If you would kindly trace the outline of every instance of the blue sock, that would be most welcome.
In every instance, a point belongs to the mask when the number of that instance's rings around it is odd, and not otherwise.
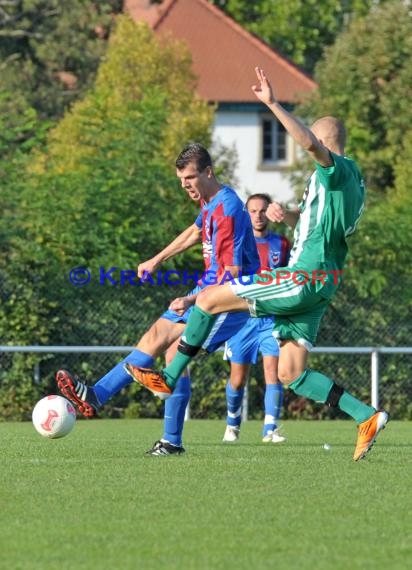
[[[133,382],[133,380],[129,374],[124,370],[123,365],[127,362],[131,363],[137,366],[145,367],[149,368],[153,366],[154,360],[152,356],[137,349],[134,349],[124,360],[119,363],[104,376],[91,388],[94,392],[100,404],[103,405],[112,397],[123,388]]]
[[[235,427],[240,427],[241,421],[241,409],[244,392],[244,386],[239,390],[234,390],[231,386],[230,382],[227,382],[226,389],[227,413],[227,425]]]
[[[191,384],[189,376],[181,376],[178,381],[172,395],[165,401],[164,420],[164,433],[162,438],[174,445],[181,446],[182,444],[182,437],[186,407],[189,402],[191,394]]]
[[[265,435],[270,431],[274,431],[277,427],[277,422],[279,419],[283,403],[283,385],[279,383],[277,384],[266,384],[264,401],[265,413],[263,431],[263,435]]]

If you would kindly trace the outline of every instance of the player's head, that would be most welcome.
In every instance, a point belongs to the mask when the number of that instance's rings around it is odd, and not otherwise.
[[[209,153],[206,148],[199,143],[191,143],[182,149],[176,160],[176,167],[178,170],[182,170],[190,163],[194,163],[200,173],[208,167],[212,168],[212,161]]]
[[[186,191],[191,199],[198,200],[201,198],[207,199],[211,184],[216,182],[214,177],[212,161],[209,152],[200,143],[191,143],[182,150],[176,160],[176,172],[182,186]]]
[[[319,119],[313,123],[311,130],[322,144],[331,151],[339,154],[343,154],[344,149],[346,142],[346,130],[342,122],[337,118],[330,116],[326,116]]]
[[[257,193],[248,197],[246,202],[246,206],[250,216],[252,224],[253,230],[256,232],[262,233],[265,232],[269,221],[266,215],[266,211],[269,205],[272,201],[269,195],[262,193]]]

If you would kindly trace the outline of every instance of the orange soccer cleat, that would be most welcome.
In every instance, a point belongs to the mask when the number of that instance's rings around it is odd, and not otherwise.
[[[358,425],[358,436],[353,459],[357,461],[365,457],[366,453],[371,449],[379,432],[384,429],[388,421],[388,414],[382,410],[374,414],[367,420]]]
[[[139,367],[129,363],[125,363],[124,368],[126,371],[133,379],[135,381],[149,390],[156,396],[163,400],[169,398],[172,393],[172,389],[168,385],[164,376],[163,373],[152,369]]]

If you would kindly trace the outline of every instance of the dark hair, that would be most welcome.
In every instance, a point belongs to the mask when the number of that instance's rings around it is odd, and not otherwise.
[[[207,168],[208,166],[212,167],[212,161],[209,152],[199,143],[192,143],[185,146],[178,156],[175,162],[176,167],[178,170],[182,170],[191,162],[195,162],[197,167],[198,171],[201,172]]]
[[[246,202],[246,207],[247,207],[250,201],[254,199],[260,199],[266,202],[268,207],[272,202],[272,201],[271,197],[267,194],[263,193],[257,193],[250,196],[249,196]]]

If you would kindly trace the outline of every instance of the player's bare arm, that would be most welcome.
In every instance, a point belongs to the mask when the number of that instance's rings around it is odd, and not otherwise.
[[[137,272],[139,278],[148,273],[150,274],[154,272],[158,266],[167,260],[184,251],[185,251],[197,243],[201,242],[201,229],[198,228],[196,224],[192,224],[162,250],[152,258],[138,265]]]
[[[323,166],[331,166],[333,162],[329,151],[308,127],[307,127],[298,119],[281,106],[276,99],[270,82],[262,69],[257,67],[255,69],[258,81],[258,84],[252,86],[252,89],[257,97],[267,106],[282,124],[293,139],[317,162]]]

